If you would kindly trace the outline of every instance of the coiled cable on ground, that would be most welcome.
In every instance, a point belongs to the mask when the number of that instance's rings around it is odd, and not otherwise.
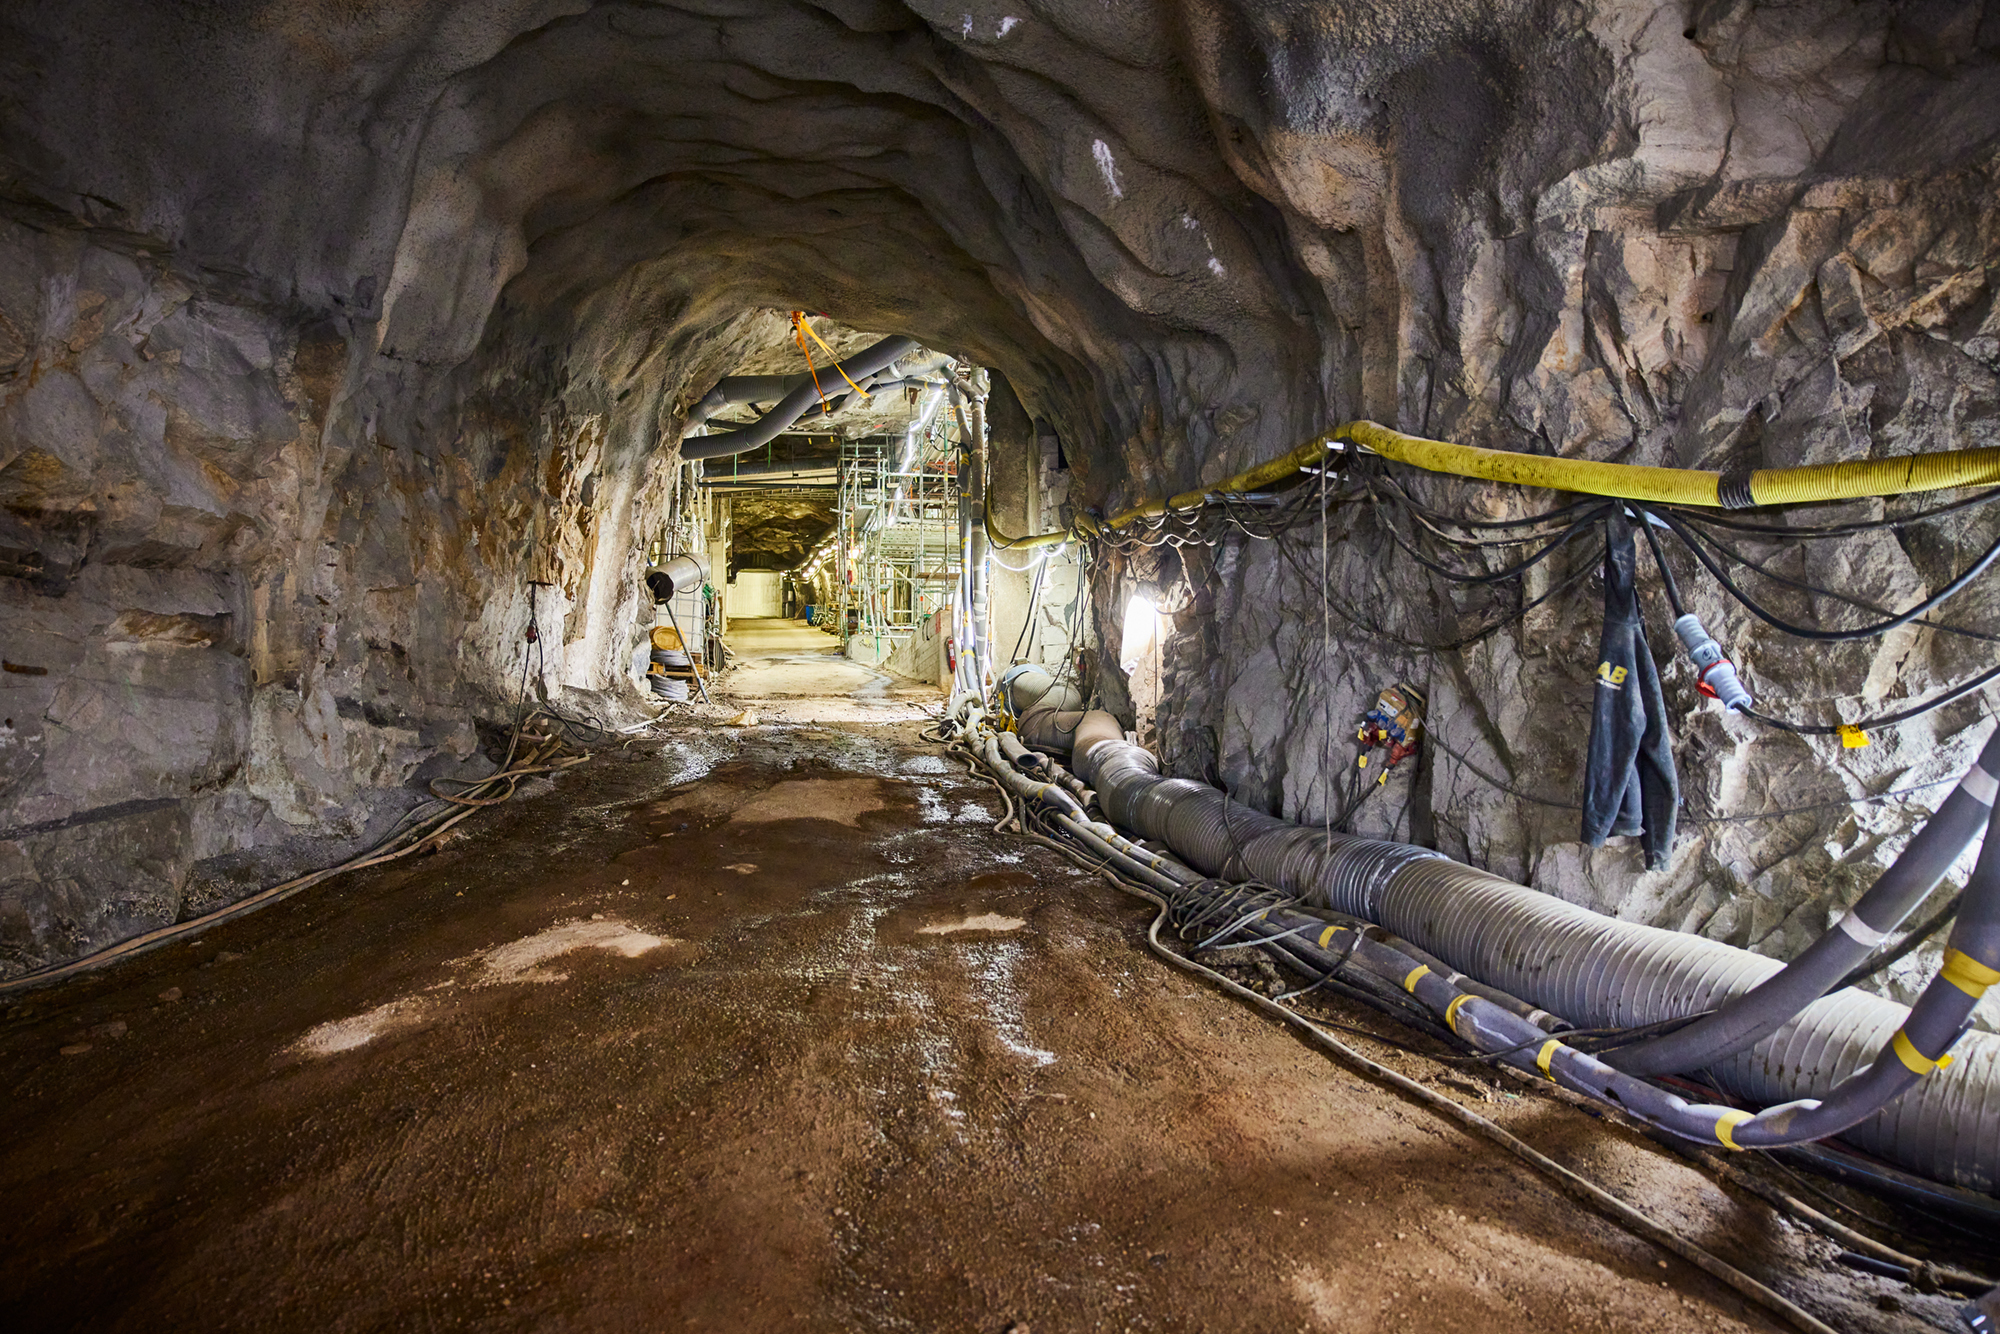
[[[509,800],[522,778],[564,770],[587,761],[588,754],[566,754],[562,739],[529,731],[526,726],[547,712],[553,722],[558,716],[538,708],[526,714],[511,738],[506,766],[485,778],[467,781],[461,791],[450,793],[431,787],[432,798],[405,812],[376,846],[335,864],[274,885],[207,913],[145,932],[83,957],[0,980],[0,995],[46,985],[111,965],[279,901],[336,876],[384,864],[435,846],[444,835],[479,809]],[[516,755],[523,739],[529,746]]]

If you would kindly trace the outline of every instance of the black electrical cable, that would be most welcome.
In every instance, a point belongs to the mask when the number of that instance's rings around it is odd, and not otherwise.
[[[1670,527],[1713,577],[1755,616],[1783,632],[1797,637],[1823,642],[1850,642],[1875,637],[1910,623],[1958,593],[2000,558],[2000,540],[1996,540],[1979,558],[1936,593],[1908,609],[1873,625],[1840,630],[1823,630],[1791,624],[1765,609],[1736,584],[1689,532],[1683,522],[1670,513],[1663,516]]]
[[[1813,595],[1835,600],[1879,616],[1894,614],[1879,605],[1778,573],[1710,534],[1694,527],[1696,535],[1719,553],[1754,571],[1765,579]],[[1916,626],[1975,640],[2000,643],[2000,634],[1974,630],[1965,627],[1923,619],[1912,622]]]
[[[1551,1036],[1558,1036],[1563,1044],[1592,1055],[1609,1053],[1650,1038],[1674,1032],[1712,1014],[1712,1009],[1635,1026],[1565,1029],[1558,1035],[1547,1035],[1507,1047],[1477,1053],[1458,1060],[1474,1064],[1496,1064],[1508,1057],[1541,1045]]]
[[[1642,507],[1633,507],[1637,514],[1656,567],[1660,574],[1668,601],[1676,619],[1687,614],[1677,582],[1667,563],[1663,549],[1654,530],[1655,525],[1648,511]]]
[[[1734,815],[1682,816],[1685,823],[1706,825],[1744,822],[1838,809],[1846,809],[1888,801],[1943,786],[1956,784],[1959,780],[1954,777],[1916,784],[1879,793],[1850,798],[1832,799],[1822,802]]]
[[[1581,803],[1552,798],[1524,791],[1482,769],[1466,755],[1454,748],[1434,731],[1428,731],[1429,739],[1454,758],[1464,767],[1503,793],[1531,803],[1557,809],[1581,811]]]
[[[1589,528],[1612,506],[1607,502],[1594,507],[1583,517],[1568,526],[1532,555],[1521,561],[1498,571],[1476,574],[1455,570],[1428,557],[1403,537],[1392,520],[1385,520],[1383,527],[1402,550],[1426,568],[1454,582],[1475,585],[1489,584],[1519,577]],[[1995,555],[2000,557],[2000,547],[1996,547]]]
[[[1393,501],[1409,511],[1413,516],[1426,521],[1425,526],[1444,540],[1464,547],[1489,547],[1527,544],[1541,539],[1547,534],[1532,534],[1522,537],[1497,539],[1459,538],[1439,530],[1434,524],[1477,530],[1507,530],[1532,527],[1548,527],[1559,521],[1604,506],[1603,500],[1588,499],[1523,519],[1494,521],[1470,520],[1444,514],[1417,501],[1389,473],[1376,474],[1392,493]]]
[[[1020,655],[1030,629],[1047,570],[1049,557],[1045,557],[1038,566],[1022,628],[1011,656],[1013,662],[1017,663],[1021,661]]]
[[[1474,646],[1525,617],[1530,612],[1587,580],[1599,566],[1603,551],[1602,546],[1568,575],[1541,594],[1508,613],[1501,615],[1474,631],[1451,641],[1431,641],[1402,635],[1375,624],[1334,596],[1331,586],[1321,586],[1321,593],[1328,606],[1348,624],[1373,637],[1411,649],[1430,653],[1455,652]],[[1286,543],[1280,541],[1275,545],[1304,584],[1311,585],[1319,583],[1318,577],[1307,569]],[[1568,508],[1602,508],[1602,502],[1592,502],[1588,505]],[[1351,492],[1340,499],[1357,498]],[[1343,540],[1351,540],[1351,527]]]
[[[1661,506],[1666,510],[1685,520],[1745,533],[1791,540],[1815,540],[1850,536],[1865,532],[1906,527],[1983,505],[2000,498],[2000,488],[1994,488],[1932,509],[1913,514],[1842,524],[1804,527],[1764,524],[1704,509],[1699,510],[1678,506]]]
[[[1548,525],[1586,510],[1600,507],[1605,502],[1596,498],[1579,500],[1554,510],[1516,519],[1484,520],[1458,518],[1423,506],[1409,497],[1386,466],[1387,461],[1371,456],[1358,456],[1356,462],[1363,462],[1380,478],[1394,487],[1412,507],[1422,509],[1426,516],[1453,526],[1475,530],[1497,530]]]
[[[2000,664],[1949,689],[1943,693],[1904,710],[1872,718],[1837,724],[1810,724],[1798,723],[1771,716],[1750,708],[1740,710],[1745,715],[1785,731],[1803,735],[1841,735],[1850,728],[1865,731],[1893,726],[1923,715],[1974,692],[2000,677]]]

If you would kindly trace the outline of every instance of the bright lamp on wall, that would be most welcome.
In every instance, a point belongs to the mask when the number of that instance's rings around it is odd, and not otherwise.
[[[1120,666],[1129,673],[1154,646],[1158,637],[1160,625],[1160,615],[1153,599],[1142,594],[1134,594],[1128,601],[1124,614],[1120,653]]]

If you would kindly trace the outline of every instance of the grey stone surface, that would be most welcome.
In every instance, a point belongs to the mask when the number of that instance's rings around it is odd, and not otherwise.
[[[473,718],[501,716],[520,677],[531,578],[545,641],[536,688],[616,691],[634,646],[637,553],[668,503],[680,407],[782,341],[781,309],[823,310],[850,328],[902,332],[995,368],[1017,397],[995,493],[1012,508],[1061,438],[1068,504],[1108,509],[1224,476],[1355,415],[1470,443],[1682,466],[1779,465],[2000,442],[2000,318],[1994,300],[2000,21],[1976,3],[1516,1],[1494,4],[983,3],[970,8],[860,0],[652,4],[533,0],[347,9],[9,0],[0,20],[0,614],[8,661],[48,672],[0,676],[0,823],[12,828],[142,799],[176,802],[204,859],[306,836],[354,837],[431,756],[471,754]],[[1416,569],[1363,509],[1335,518],[1322,607],[1318,539],[1094,569],[1094,606],[1107,633],[1136,584],[1173,594],[1158,734],[1170,761],[1284,813],[1317,817],[1351,762],[1347,729],[1380,685],[1405,676],[1431,689],[1439,738],[1521,793],[1574,801],[1596,629],[1589,583],[1467,651],[1430,655],[1399,641],[1454,639],[1515,606],[1509,591],[1465,595]],[[1897,848],[1930,799],[1723,824],[1704,821],[1886,790],[1948,773],[1983,732],[1989,704],[1974,698],[1846,752],[1718,716],[1677,657],[1667,671],[1690,813],[1672,866],[1645,876],[1630,848],[1581,849],[1574,813],[1500,790],[1440,749],[1357,816],[1582,902],[1786,954],[1819,929]],[[1771,707],[1814,719],[1888,709],[1990,663],[1991,645],[1923,630],[1822,650],[1756,625],[1689,566],[1689,594]],[[1994,535],[1977,513],[1804,553],[1759,548],[1774,570],[1889,607],[1936,587]],[[1448,510],[1518,514],[1549,499],[1425,478],[1418,493]],[[6,933],[24,963],[81,947],[35,924]],[[1847,610],[1760,582],[1775,610],[1832,621]],[[1990,591],[1953,604],[1955,622],[1993,627]],[[1649,583],[1655,652],[1673,656]]]

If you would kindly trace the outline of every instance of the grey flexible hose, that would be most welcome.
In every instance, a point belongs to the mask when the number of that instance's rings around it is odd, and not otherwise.
[[[1169,914],[1169,900],[1148,892],[1144,895],[1161,910],[1147,936],[1152,947],[1176,966],[1208,976],[1224,988],[1305,1031],[1309,1038],[1358,1068],[1507,1148],[1576,1196],[1653,1241],[1682,1256],[1811,1334],[1832,1334],[1831,1328],[1783,1297],[1515,1138],[1484,1117],[1361,1055],[1301,1015],[1163,946],[1157,933]],[[1125,872],[1124,879],[1171,894],[1200,885],[1201,876],[1188,868],[1154,858],[1111,830],[1087,824],[1079,815],[1060,809],[1048,812],[1056,823],[1101,859],[1104,866]],[[969,700],[950,714],[962,722],[964,735],[983,741],[982,756],[997,783],[1029,802],[1046,805],[1053,789],[999,763],[1001,749],[992,733],[982,727],[983,711]],[[1086,730],[1102,734],[1104,714]],[[1410,963],[1406,956],[1393,969]]]
[[[1074,764],[1113,823],[1164,843],[1196,868],[1221,877],[1259,880],[1324,907],[1378,924],[1467,975],[1584,1028],[1637,1027],[1717,1008],[1778,972],[1782,965],[1719,942],[1608,918],[1417,848],[1307,829],[1236,805],[1202,783],[1161,777],[1154,757],[1085,720],[1077,731],[1102,739],[1081,748]],[[1847,989],[1816,1001],[1753,1046],[1710,1067],[1708,1078],[1731,1095],[1762,1106],[1829,1097],[1857,1070],[1882,1068],[1824,1113],[1806,1120],[1802,1110],[1744,1133],[1761,1142],[1781,1142],[1855,1109],[1900,1080],[1883,1063],[1911,1012],[1886,1000]],[[1842,1133],[1849,1143],[1932,1178],[1992,1193],[2000,1179],[2000,1036],[1974,1032],[1957,1041],[1952,1066],[1936,1070]],[[1738,1112],[1732,1120],[1676,1100],[1657,1109],[1661,1125],[1738,1148],[1747,1143],[1729,1132],[1753,1119]],[[1909,1040],[1920,1058],[1935,1055],[1958,1007],[1945,992],[1965,990],[1947,981],[1934,984]],[[1567,1083],[1600,1097],[1613,1088],[1650,1088],[1596,1059],[1577,1052],[1555,1068]],[[2000,931],[1988,946],[1982,934],[1953,945],[1978,968],[2000,966]],[[1473,1013],[1494,1016],[1494,1041],[1525,1020],[1498,1007],[1474,1006]]]
[[[742,453],[766,444],[791,425],[819,400],[819,390],[808,378],[808,382],[789,391],[772,410],[756,422],[741,429],[681,441],[682,460],[712,459]],[[836,372],[857,381],[878,373],[919,345],[911,338],[896,336],[887,338],[837,364]]]
[[[1996,729],[1963,779],[1892,864],[1842,919],[1783,969],[1726,1002],[1716,1012],[1680,1030],[1638,1044],[1609,1058],[1616,1067],[1643,1076],[1698,1070],[1751,1047],[1836,985],[1921,903],[1973,839],[1985,829],[2000,786],[2000,729]]]
[[[772,478],[807,478],[831,480],[838,477],[838,460],[828,458],[786,462],[762,463],[733,467],[728,470],[705,474],[703,482],[726,484],[735,480],[760,480]]]

